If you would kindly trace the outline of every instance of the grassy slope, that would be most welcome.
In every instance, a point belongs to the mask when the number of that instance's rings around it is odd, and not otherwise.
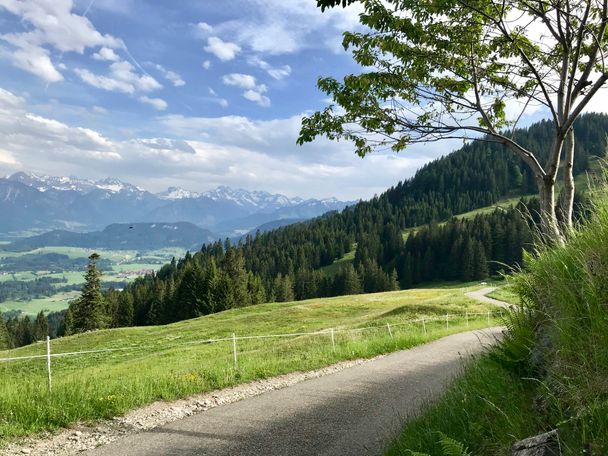
[[[431,407],[420,417],[409,424],[387,454],[391,456],[410,455],[412,450],[439,456],[444,454],[439,443],[441,432],[464,444],[472,454],[511,455],[510,447],[515,441],[552,429],[559,429],[563,455],[608,455],[608,309],[606,305],[608,292],[608,194],[602,194],[595,208],[594,218],[578,232],[571,236],[568,245],[545,252],[537,258],[529,259],[526,272],[516,275],[514,282],[527,311],[513,314],[510,335],[501,346],[469,368],[463,377],[454,384],[443,400]]]
[[[298,370],[314,369],[341,360],[372,356],[415,345],[455,332],[467,329],[464,320],[452,320],[448,331],[443,321],[427,324],[428,335],[424,334],[419,322],[393,327],[394,339],[388,336],[386,322],[401,323],[425,316],[443,316],[448,312],[454,313],[486,311],[489,307],[465,297],[463,293],[480,286],[472,285],[465,287],[448,287],[311,300],[291,303],[274,303],[233,310],[165,326],[108,330],[53,340],[53,353],[117,347],[131,347],[126,351],[53,359],[53,392],[50,396],[46,390],[45,359],[0,363],[0,443],[13,437],[56,428],[81,420],[91,420],[110,417],[154,400],[177,398],[250,380]],[[202,339],[226,337],[234,332],[241,335],[306,332],[330,328],[355,328],[365,326],[379,326],[374,330],[336,333],[337,351],[333,353],[329,335],[242,341],[238,341],[239,369],[232,368],[231,343],[195,344]],[[0,357],[44,354],[44,344],[36,344],[7,352],[0,352]],[[471,320],[469,329],[486,326],[486,317]]]

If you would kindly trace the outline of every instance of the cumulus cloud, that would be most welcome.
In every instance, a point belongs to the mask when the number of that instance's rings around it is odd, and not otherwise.
[[[270,107],[271,103],[270,99],[264,95],[262,91],[248,90],[243,93],[243,97],[250,101],[254,102],[263,107]]]
[[[5,139],[0,149],[0,172],[13,172],[20,167],[53,175],[71,174],[94,178],[106,176],[118,177],[153,191],[175,184],[198,192],[221,184],[311,197],[336,196],[344,199],[371,196],[412,173],[426,159],[377,155],[370,157],[367,164],[356,158],[348,144],[323,141],[300,148],[295,144],[301,116],[264,121],[235,116],[226,116],[217,118],[170,116],[159,117],[152,127],[172,137],[137,138],[126,141],[112,139],[92,129],[75,126],[30,112],[25,98],[0,88],[0,134]]]
[[[205,51],[214,55],[222,61],[228,61],[233,60],[236,56],[241,50],[241,47],[235,43],[224,41],[221,38],[213,36],[215,37],[209,37],[207,41],[207,46],[203,47]]]
[[[115,52],[112,48],[102,47],[99,51],[93,54],[93,58],[96,60],[105,61],[110,61],[115,62],[119,60],[120,60],[120,58]]]
[[[277,80],[281,80],[291,75],[292,70],[289,65],[284,65],[276,67],[271,65],[257,56],[253,56],[248,59],[248,63],[253,66],[257,67],[265,71],[272,77]]]
[[[223,76],[223,83],[230,86],[233,86],[245,89],[243,93],[243,97],[250,101],[254,102],[263,107],[267,107],[270,106],[271,102],[267,96],[263,95],[267,90],[267,86],[263,84],[258,85],[254,76],[240,73],[234,73]]]
[[[54,64],[50,56],[50,48],[63,53],[68,52],[84,53],[85,49],[92,47],[101,46],[109,48],[118,48],[124,45],[119,39],[107,34],[101,34],[86,17],[72,13],[72,0],[30,0],[26,1],[5,1],[0,4],[0,10],[5,10],[18,17],[29,27],[27,31],[16,33],[8,33],[0,35],[0,39],[4,41],[13,47],[13,52],[10,60],[15,66],[31,73],[48,82],[59,82],[64,78]]]
[[[210,33],[213,31],[213,27],[207,23],[205,22],[199,22],[197,25],[197,29],[205,34]]]
[[[142,103],[147,104],[151,106],[157,110],[162,111],[167,109],[168,105],[166,101],[160,98],[151,98],[147,96],[141,96],[137,99]]]
[[[360,5],[356,5],[345,8],[334,8],[322,13],[312,0],[291,0],[287,2],[283,0],[239,0],[237,8],[245,12],[242,19],[226,21],[215,25],[213,29],[216,35],[226,37],[230,36],[232,41],[257,53],[271,55],[290,54],[306,48],[328,48],[332,50],[340,49],[341,35],[344,30],[351,30],[359,27],[358,15],[361,11]]]
[[[164,78],[168,80],[172,83],[174,87],[181,87],[186,85],[186,83],[179,74],[173,71],[167,69],[159,64],[152,64],[154,67],[156,69],[162,74]]]
[[[97,88],[109,91],[114,91],[132,94],[137,91],[148,92],[162,88],[162,85],[148,74],[141,75],[136,72],[134,66],[126,61],[119,61],[110,64],[110,71],[108,75],[99,75],[92,73],[89,69],[78,68],[74,70],[83,82]]]
[[[238,87],[246,89],[253,89],[257,87],[255,77],[251,75],[238,73],[234,73],[223,76],[223,80],[224,84]]]
[[[204,62],[203,60],[202,67],[207,70],[211,67],[211,62],[209,60],[205,60]]]

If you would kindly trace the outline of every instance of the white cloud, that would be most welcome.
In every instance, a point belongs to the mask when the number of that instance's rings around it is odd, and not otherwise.
[[[28,111],[25,99],[0,88],[0,135],[4,138],[2,146],[4,162],[19,162],[28,167],[34,167],[44,163],[56,164],[69,163],[76,159],[86,163],[89,159],[116,161],[120,157],[113,142],[98,132],[88,128],[72,127],[62,122],[35,114]]]
[[[211,67],[211,62],[210,60],[206,60],[202,63],[202,67],[207,70]]]
[[[171,115],[159,117],[150,127],[179,139],[135,137],[127,141],[114,140],[92,129],[72,126],[54,119],[29,112],[26,99],[8,91],[0,89],[0,136],[4,137],[0,152],[0,172],[10,172],[20,168],[55,175],[73,174],[82,177],[97,178],[107,176],[118,177],[154,191],[170,185],[177,185],[194,190],[203,190],[220,184],[311,197],[334,196],[345,199],[371,196],[413,173],[424,162],[446,151],[446,145],[423,152],[410,151],[410,156],[372,155],[364,162],[353,154],[351,144],[321,140],[299,148],[295,143],[300,125],[301,116],[263,121],[234,116],[212,118]]]
[[[186,85],[185,81],[182,78],[179,74],[173,71],[167,69],[159,64],[154,64],[154,66],[157,70],[161,72],[162,75],[174,85],[174,87],[181,87]]]
[[[257,87],[256,80],[254,76],[246,74],[238,73],[234,73],[223,76],[223,83],[227,85],[239,87],[245,89],[253,89]]]
[[[289,65],[283,65],[278,67],[274,67],[264,60],[256,56],[252,56],[247,60],[250,65],[255,66],[265,71],[272,77],[277,80],[283,79],[287,77],[291,74],[292,70]]]
[[[340,48],[342,31],[360,28],[358,15],[362,10],[359,4],[344,8],[333,8],[322,13],[312,0],[240,0],[237,7],[244,11],[244,19],[232,20],[214,25],[214,33],[219,36],[228,37],[236,43],[257,53],[269,55],[291,54],[307,48],[328,48],[335,51]]]
[[[11,53],[9,58],[12,62],[14,66],[30,73],[50,83],[62,81],[64,78],[63,76],[54,65],[49,55],[49,51],[41,47],[30,45],[26,43],[17,48]]]
[[[213,27],[207,23],[205,22],[199,22],[197,25],[198,30],[204,33],[210,33],[213,31]]]
[[[162,85],[152,77],[146,74],[142,75],[137,74],[133,65],[126,61],[113,62],[110,66],[110,73],[107,75],[97,75],[86,69],[78,68],[73,71],[86,83],[94,87],[109,91],[114,91],[132,94],[137,91],[148,92],[162,88]]]
[[[95,104],[92,109],[94,113],[99,114],[105,115],[108,114],[108,110],[100,106],[96,106]]]
[[[244,89],[243,97],[264,107],[268,107],[271,103],[269,98],[263,94],[267,91],[267,86],[263,84],[258,85],[254,76],[240,73],[234,73],[223,76],[223,83],[230,86],[235,86]]]
[[[204,50],[214,55],[222,61],[228,61],[233,60],[236,56],[241,50],[240,46],[234,43],[224,41],[218,37],[209,37],[207,41],[207,45]]]
[[[0,5],[0,10],[5,10],[20,18],[21,22],[30,27],[27,31],[16,33],[9,33],[0,35],[0,39],[14,47],[11,59],[14,65],[39,77],[48,82],[57,82],[63,79],[62,75],[55,67],[50,56],[50,48],[59,52],[75,52],[83,55],[86,48],[101,46],[112,48],[118,48],[123,46],[122,41],[110,35],[101,34],[86,17],[72,13],[73,0],[30,0],[26,1],[4,0]]]
[[[115,52],[112,48],[102,47],[99,51],[93,54],[93,58],[96,60],[105,61],[110,61],[115,62],[119,60],[120,60],[120,58]]]
[[[168,106],[167,102],[162,99],[158,98],[151,98],[147,96],[142,96],[137,99],[141,102],[149,105],[160,111],[166,110]]]
[[[243,93],[243,97],[249,100],[258,104],[263,107],[269,107],[271,104],[271,100],[260,92],[253,90],[248,90]]]

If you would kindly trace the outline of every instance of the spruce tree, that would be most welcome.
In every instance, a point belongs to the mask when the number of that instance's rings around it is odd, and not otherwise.
[[[45,340],[48,335],[49,337],[49,329],[47,317],[45,316],[43,311],[40,311],[37,316],[34,322],[33,331],[33,335],[35,340],[39,341],[40,340]]]
[[[0,350],[4,350],[10,348],[10,339],[7,327],[5,322],[1,314],[0,315]]]
[[[93,253],[89,258],[89,262],[85,276],[85,283],[83,286],[80,297],[71,303],[69,310],[71,314],[71,319],[69,326],[66,318],[66,333],[71,334],[101,329],[106,327],[106,315],[104,314],[105,304],[103,296],[101,292],[101,272],[97,267],[97,262],[100,257],[97,253]]]
[[[118,299],[117,311],[114,318],[114,323],[116,327],[128,327],[133,325],[134,313],[133,298],[131,293],[121,293]]]

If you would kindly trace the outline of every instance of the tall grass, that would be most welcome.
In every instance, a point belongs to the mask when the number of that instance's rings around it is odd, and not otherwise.
[[[595,192],[589,219],[569,235],[566,245],[540,249],[527,258],[525,270],[514,275],[511,281],[521,300],[521,306],[506,319],[510,332],[502,344],[469,368],[461,379],[454,384],[445,398],[433,406],[421,417],[409,424],[388,454],[405,455],[417,451],[439,456],[444,454],[440,444],[442,433],[462,443],[472,454],[508,455],[512,444],[518,440],[551,429],[558,429],[564,455],[608,455],[608,191],[604,188]]]

